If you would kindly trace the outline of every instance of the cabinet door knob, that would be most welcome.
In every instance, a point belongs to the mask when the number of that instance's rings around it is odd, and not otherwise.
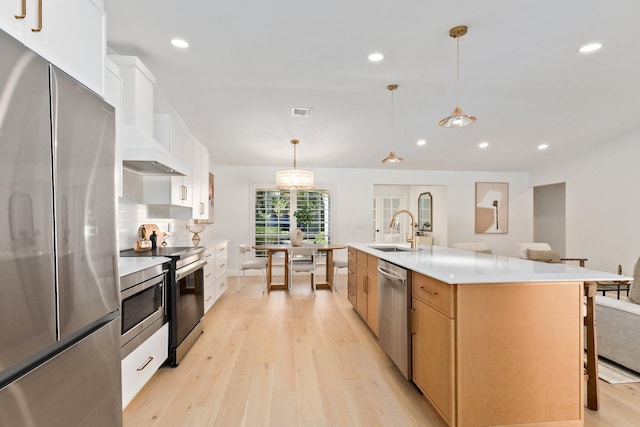
[[[21,3],[21,14],[19,15],[15,15],[13,16],[17,19],[24,19],[26,16],[26,0],[22,0]]]
[[[37,22],[37,26],[36,28],[32,28],[32,32],[40,32],[42,29],[42,0],[38,0],[38,5]]]

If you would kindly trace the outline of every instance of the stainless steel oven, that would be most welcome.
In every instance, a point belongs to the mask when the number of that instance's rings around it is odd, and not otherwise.
[[[121,355],[123,359],[150,336],[162,327],[166,319],[166,292],[168,264],[158,265],[121,277]]]
[[[170,340],[171,344],[170,353],[170,362],[172,366],[176,366],[203,331],[202,319],[204,315],[204,266],[207,262],[204,258],[204,248],[193,248],[176,261],[175,284],[172,288],[172,297],[174,302],[172,306],[171,321],[174,325]]]

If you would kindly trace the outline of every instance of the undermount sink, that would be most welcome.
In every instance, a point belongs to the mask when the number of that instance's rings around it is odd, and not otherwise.
[[[411,249],[406,247],[392,246],[369,246],[370,248],[378,250],[384,252],[410,252],[413,250]]]

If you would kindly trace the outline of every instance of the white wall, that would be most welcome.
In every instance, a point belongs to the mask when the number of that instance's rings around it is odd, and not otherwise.
[[[546,164],[530,174],[532,186],[566,182],[566,246],[567,257],[588,257],[587,268],[615,272],[617,265],[622,264],[624,273],[632,274],[634,264],[640,255],[640,227],[639,223],[640,201],[638,186],[640,182],[640,128],[573,157],[574,158]]]
[[[348,169],[314,168],[316,184],[332,186],[334,199],[334,241],[343,243],[372,241],[372,201],[375,184],[402,185],[433,185],[446,187],[448,213],[447,224],[447,243],[486,241],[496,254],[514,256],[516,242],[532,241],[533,201],[527,173],[470,172],[405,171],[374,169]],[[230,254],[229,265],[232,270],[237,268],[237,244],[253,241],[252,213],[253,207],[253,196],[250,191],[255,185],[275,183],[276,168],[214,165],[212,171],[215,176],[215,222],[203,234],[203,244],[208,237],[230,239]],[[509,233],[501,235],[475,234],[474,225],[475,181],[500,182],[509,182],[510,198]],[[346,251],[336,256],[346,257]]]

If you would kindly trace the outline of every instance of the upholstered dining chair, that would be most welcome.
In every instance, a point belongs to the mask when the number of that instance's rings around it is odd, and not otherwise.
[[[316,279],[315,272],[316,268],[317,250],[314,246],[307,246],[293,247],[294,246],[287,248],[288,254],[289,286],[289,292],[293,285],[294,274],[297,272],[303,272],[311,274],[311,286],[315,296],[316,290]]]
[[[342,268],[348,268],[348,262],[347,260],[339,259],[334,259],[333,261],[334,275],[334,289],[337,289],[337,282],[336,277],[338,273],[338,270]]]
[[[585,267],[585,262],[589,259],[583,258],[562,258],[556,251],[552,249],[548,243],[516,243],[517,251],[517,256],[522,259],[554,263],[558,263],[568,261],[575,261],[579,263],[580,267]]]
[[[483,253],[492,254],[491,250],[487,244],[483,242],[475,242],[473,243],[454,243],[453,245],[455,249],[465,250],[470,251]]]
[[[244,288],[245,271],[249,270],[260,270],[262,274],[262,292],[265,293],[266,289],[266,270],[268,261],[265,259],[261,259],[255,258],[255,254],[251,245],[245,244],[240,244],[239,247],[238,280],[238,293],[240,290],[240,285],[241,281],[240,277],[240,273],[242,273],[242,284]]]

